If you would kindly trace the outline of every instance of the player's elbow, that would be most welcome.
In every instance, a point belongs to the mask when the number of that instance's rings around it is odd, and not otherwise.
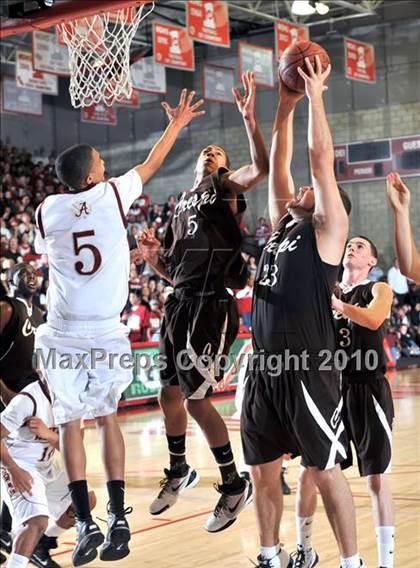
[[[326,168],[333,168],[334,164],[334,154],[331,147],[327,145],[322,145],[315,148],[310,148],[309,153],[312,174],[315,178],[317,174],[321,175],[325,175]]]

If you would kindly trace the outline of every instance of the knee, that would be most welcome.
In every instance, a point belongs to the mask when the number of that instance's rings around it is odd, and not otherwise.
[[[112,413],[112,414],[104,416],[97,417],[96,420],[96,426],[100,428],[111,425],[117,421],[116,414],[117,413]]]
[[[376,495],[380,493],[382,488],[383,488],[384,481],[382,475],[371,475],[367,477],[367,483],[370,493]]]
[[[30,519],[24,524],[30,529],[33,534],[37,536],[38,540],[43,535],[47,528],[48,524],[48,516],[38,516]]]
[[[334,466],[336,467],[326,470],[319,470],[314,468],[310,472],[312,476],[315,483],[318,487],[321,492],[324,488],[327,489],[336,483],[337,477],[342,475],[342,473],[339,465]]]
[[[258,490],[270,489],[274,482],[275,485],[280,487],[280,469],[281,467],[279,462],[278,468],[278,472],[271,468],[266,467],[266,464],[260,465],[252,465],[250,468],[250,474],[253,485]]]
[[[182,406],[182,398],[180,388],[175,386],[163,386],[160,390],[158,398],[159,404],[164,411],[166,409],[164,408]]]
[[[316,493],[316,486],[313,478],[309,469],[302,467],[299,474],[298,481],[298,487],[301,492],[309,493],[311,492]]]
[[[195,400],[187,399],[185,402],[185,407],[187,411],[193,418],[197,420],[199,418],[204,418],[206,414],[208,404],[207,399]]]

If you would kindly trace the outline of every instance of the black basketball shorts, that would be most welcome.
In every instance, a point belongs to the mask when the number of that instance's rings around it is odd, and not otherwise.
[[[343,419],[349,439],[353,443],[357,457],[359,471],[361,476],[388,473],[391,469],[392,437],[392,430],[394,411],[391,389],[386,378],[382,376],[375,379],[355,382],[344,380],[343,385],[343,396],[344,400]],[[351,449],[349,444],[347,459],[340,465],[344,469],[351,466],[353,462]]]
[[[323,372],[316,370],[312,371],[294,370],[282,371],[276,375],[262,370],[258,364],[253,370],[248,369],[241,418],[241,433],[245,464],[258,465],[272,461],[287,453],[302,456],[302,464],[307,467],[311,466],[323,470],[330,469],[346,458],[347,438],[341,415],[343,402],[341,391],[339,374],[333,371]]]
[[[182,291],[175,291],[166,301],[160,341],[160,354],[164,356],[165,367],[160,376],[162,386],[169,385],[180,385],[184,399],[202,399],[211,394],[212,390],[223,377],[223,362],[217,364],[221,357],[227,355],[237,335],[239,326],[239,318],[235,300],[229,293],[209,294],[205,296],[199,296]]]

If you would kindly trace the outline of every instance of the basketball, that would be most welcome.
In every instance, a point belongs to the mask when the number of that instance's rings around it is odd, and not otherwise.
[[[279,75],[288,88],[294,91],[300,92],[304,92],[305,88],[304,80],[298,73],[297,68],[302,67],[304,71],[307,71],[304,58],[309,57],[313,67],[316,68],[315,56],[318,55],[324,72],[330,62],[327,52],[317,43],[306,40],[302,40],[294,43],[287,48],[283,53],[280,59],[279,66]]]

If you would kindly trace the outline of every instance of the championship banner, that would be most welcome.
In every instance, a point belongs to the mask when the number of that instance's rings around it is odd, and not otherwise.
[[[295,41],[308,40],[309,38],[309,31],[308,27],[302,25],[294,24],[284,20],[275,20],[275,48],[278,61],[285,49]]]
[[[233,69],[214,65],[204,65],[203,70],[203,88],[204,98],[211,101],[226,103],[234,103],[235,101],[232,92],[234,85],[235,78]]]
[[[273,49],[262,47],[257,45],[244,42],[238,42],[238,54],[239,64],[238,68],[239,72],[239,78],[241,78],[242,74],[249,70],[255,72],[255,80],[256,84],[270,88],[274,88],[275,81],[274,77],[273,60]]]
[[[68,49],[60,45],[58,42],[56,34],[49,33],[41,31],[34,31],[33,34],[32,51],[33,65],[36,70],[54,74],[68,76],[70,72]]]
[[[345,62],[345,76],[350,79],[368,83],[376,83],[375,62],[374,45],[347,38],[344,38]]]
[[[187,30],[183,27],[165,24],[158,22],[153,22],[153,47],[155,63],[178,69],[193,71],[195,70],[193,41],[188,35]]]
[[[16,82],[19,87],[30,89],[49,95],[58,95],[58,81],[57,76],[35,70],[33,67],[32,58],[32,54],[28,52],[18,51],[16,53]]]
[[[132,92],[132,93],[130,98],[124,98],[120,100],[115,103],[117,106],[125,106],[134,108],[138,108],[140,105],[140,97],[138,91],[136,91],[133,87]]]
[[[38,116],[42,116],[43,112],[42,107],[42,94],[33,90],[26,89],[18,87],[15,79],[6,77],[4,77],[2,81],[2,111],[21,114]]]
[[[106,105],[101,103],[87,107],[81,108],[81,118],[82,122],[86,122],[107,125],[117,125],[117,119],[116,112],[115,108]]]
[[[133,88],[142,91],[162,94],[166,94],[166,70],[164,66],[155,64],[153,57],[146,57],[138,60],[133,63],[130,68]]]
[[[230,32],[228,6],[225,2],[217,0],[192,0],[187,2],[186,13],[187,30],[190,37],[197,41],[222,47],[230,47]]]

